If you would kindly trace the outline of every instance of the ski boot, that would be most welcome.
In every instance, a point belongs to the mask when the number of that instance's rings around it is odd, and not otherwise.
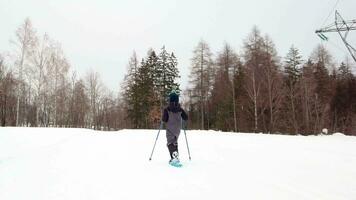
[[[179,153],[176,151],[175,150],[172,154],[172,158],[169,162],[169,164],[175,167],[182,167],[182,163],[181,165],[179,158]]]

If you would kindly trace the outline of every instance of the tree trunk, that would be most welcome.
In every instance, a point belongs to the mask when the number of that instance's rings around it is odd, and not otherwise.
[[[296,118],[295,106],[294,101],[294,91],[295,90],[291,89],[291,96],[290,94],[291,101],[292,113],[293,125],[295,134],[298,134],[299,130],[298,129],[298,124]]]
[[[201,107],[201,129],[204,130],[204,104],[203,100],[204,102],[203,93],[203,77],[204,79],[203,72],[203,47],[201,50],[201,70],[200,68],[201,74],[200,91]]]
[[[22,87],[22,79],[23,73],[22,75],[23,70],[23,66],[26,49],[25,51],[25,44],[21,44],[23,45],[22,47],[22,51],[20,63],[19,70],[19,80],[20,82],[18,86],[17,103],[17,104],[16,108],[17,106],[16,119],[16,126],[17,126],[21,125],[19,123],[19,119],[20,115],[19,117],[20,103],[20,98]]]
[[[253,92],[254,92],[253,96],[254,100],[253,98],[254,104],[254,131],[257,132],[258,128],[258,123],[257,119],[258,121],[257,106],[257,93],[256,88],[255,77],[255,73],[253,70]]]

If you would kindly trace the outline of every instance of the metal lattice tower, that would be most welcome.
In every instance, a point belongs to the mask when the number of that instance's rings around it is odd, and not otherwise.
[[[350,31],[355,30],[356,30],[356,20],[349,20],[347,21],[342,18],[340,14],[336,11],[335,12],[335,19],[334,23],[330,25],[315,31],[315,32],[322,40],[326,41],[329,39],[322,33],[333,32],[338,32],[343,42],[351,55],[351,56],[356,63],[356,49],[347,41],[347,37]]]

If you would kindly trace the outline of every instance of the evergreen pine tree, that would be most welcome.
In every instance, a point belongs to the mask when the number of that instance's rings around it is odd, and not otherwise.
[[[337,73],[340,79],[345,79],[352,78],[353,75],[352,74],[350,68],[350,66],[346,64],[343,61],[340,65],[340,66]]]
[[[150,49],[148,58],[144,61],[143,61],[139,70],[138,77],[137,90],[139,98],[141,114],[142,115],[142,119],[140,127],[145,128],[150,128],[152,125],[153,110],[158,103],[157,94],[155,91],[155,77],[156,79],[155,71],[157,67],[157,61],[158,59],[156,55],[155,51],[151,50]]]
[[[174,54],[173,52],[172,52],[168,60],[168,65],[166,77],[166,81],[165,86],[166,86],[164,95],[168,95],[168,93],[174,89],[179,92],[180,92],[180,84],[176,82],[177,78],[180,78],[179,73],[179,71],[177,67],[178,65],[177,59]]]
[[[290,87],[295,84],[298,78],[300,77],[301,73],[302,57],[299,53],[299,50],[293,46],[292,45],[286,57],[285,64],[286,62],[285,68],[285,72],[287,76],[287,78],[288,86]]]
[[[139,114],[140,112],[138,92],[137,93],[138,87],[138,74],[140,65],[137,56],[135,51],[130,59],[128,66],[128,75],[127,73],[124,79],[124,83],[122,85],[123,97],[125,104],[125,109],[133,127],[134,128],[138,128],[139,126],[140,117],[141,117]]]
[[[179,85],[176,81],[177,78],[179,78],[179,72],[177,66],[178,63],[176,58],[173,53],[170,54],[166,51],[165,46],[163,46],[160,53],[158,57],[157,66],[156,70],[155,71],[155,86],[159,92],[160,106],[162,110],[162,108],[167,97],[170,91],[174,89],[178,91],[179,91]]]
[[[335,93],[333,97],[331,106],[332,108],[333,126],[335,131],[346,133],[352,133],[353,128],[356,114],[356,80],[350,69],[348,65],[342,62],[338,70],[337,80]]]
[[[297,111],[298,107],[298,103],[297,92],[298,89],[297,84],[300,79],[302,72],[302,57],[299,53],[299,50],[292,45],[285,59],[285,66],[284,70],[286,77],[285,76],[286,94],[287,94],[285,98],[287,100],[283,103],[284,105],[284,113],[287,124],[287,128],[289,132],[294,132],[294,134],[299,134],[299,127],[298,116],[299,112]]]

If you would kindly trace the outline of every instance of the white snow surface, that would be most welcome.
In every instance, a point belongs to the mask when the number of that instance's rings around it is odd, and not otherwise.
[[[211,131],[187,131],[192,159],[189,162],[184,133],[179,139],[180,157],[184,168],[174,168],[168,164],[169,156],[165,141],[165,131],[161,131],[152,160],[148,161],[158,130],[125,130],[114,132],[104,132],[82,129],[38,128],[0,128],[0,200],[123,200],[138,199],[171,200],[202,199],[206,200],[229,199],[286,199],[290,200],[297,199],[347,200],[356,199],[356,138],[339,134],[332,136],[291,136],[241,133],[227,133]]]

